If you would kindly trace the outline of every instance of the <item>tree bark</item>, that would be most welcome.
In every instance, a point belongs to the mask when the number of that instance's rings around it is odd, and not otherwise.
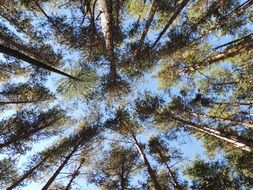
[[[69,39],[63,31],[62,33],[62,31],[57,24],[57,23],[54,22],[48,15],[36,0],[33,0],[33,2],[34,2],[36,6],[39,10],[48,20],[53,26],[57,32],[61,35],[67,40],[69,40]]]
[[[149,29],[154,18],[156,12],[158,8],[158,0],[153,0],[153,1],[150,12],[149,11],[149,15],[147,21],[145,25],[145,27],[142,34],[139,44],[139,48],[137,49],[141,49],[143,45],[144,41]],[[136,54],[138,54],[137,52]]]
[[[127,189],[126,186],[126,179],[124,173],[124,163],[122,163],[121,168],[120,182],[121,190],[126,190]]]
[[[0,101],[0,107],[2,105],[17,104],[22,104],[35,103],[44,101],[48,101],[46,100],[28,100],[24,101]]]
[[[245,52],[251,50],[253,47],[253,42],[252,38],[251,40],[246,39],[241,42],[235,45],[233,45],[229,47],[223,52],[217,54],[206,58],[205,61],[201,62],[195,66],[191,66],[185,69],[183,73],[192,72],[190,71],[195,71],[195,70],[200,68],[204,66],[208,66],[212,64],[235,56],[243,52]]]
[[[134,144],[138,152],[142,158],[146,167],[147,167],[147,170],[153,184],[155,189],[158,190],[162,190],[157,178],[155,171],[153,170],[142,148],[139,144],[135,136],[133,136],[134,142]]]
[[[47,159],[49,157],[45,157],[37,164],[24,174],[16,181],[9,187],[5,190],[11,190],[15,188],[20,184],[26,179],[33,174],[34,171],[38,169],[42,164],[43,166],[43,164]]]
[[[18,59],[20,59],[33,65],[37,67],[42,68],[51,72],[52,72],[65,76],[69,78],[77,81],[81,81],[81,80],[64,72],[57,69],[42,62],[32,58],[16,50],[0,44],[0,53],[2,53],[6,54],[10,56],[12,56]]]
[[[65,190],[70,190],[71,188],[71,186],[74,180],[79,174],[79,170],[81,169],[82,165],[82,163],[80,163],[80,164],[77,169],[76,169],[72,175],[72,177],[66,187]]]
[[[75,145],[77,146],[74,146],[73,150],[69,153],[61,164],[55,172],[50,178],[47,182],[43,187],[41,190],[47,190],[54,181],[58,175],[59,175],[61,171],[65,166],[73,155],[78,149],[82,142],[81,140],[80,142]]]
[[[170,167],[165,159],[159,149],[157,150],[159,155],[167,169],[169,174],[171,177],[173,181],[173,186],[174,184],[175,189],[180,190],[182,190],[182,188],[179,184]]]
[[[164,34],[166,32],[173,22],[178,16],[183,9],[185,7],[189,0],[182,0],[182,2],[177,6],[175,11],[174,13],[169,20],[163,29],[159,34],[157,38],[151,47],[152,50],[160,40]]]
[[[250,7],[253,3],[253,1],[251,0],[249,0],[247,1],[241,5],[236,8],[228,14],[221,19],[221,22],[208,28],[208,30],[204,31],[202,35],[201,33],[201,36],[195,39],[194,42],[201,40],[202,38],[208,35],[216,29],[220,28],[218,27],[222,27],[225,26],[229,21],[230,23],[230,20],[235,18],[238,17]],[[189,43],[192,44],[194,43]]]
[[[179,122],[188,126],[188,128],[198,131],[211,136],[215,137],[220,140],[228,143],[235,147],[248,152],[253,152],[253,146],[247,142],[244,142],[244,140],[231,135],[232,136],[228,135],[225,136],[223,135],[218,131],[205,126],[201,126],[193,122],[182,119],[171,115],[170,117],[174,120]]]
[[[0,33],[0,38],[3,42],[5,45],[10,47],[11,46],[15,47],[16,49],[21,51],[27,55],[34,58],[34,59],[39,60],[43,62],[46,62],[52,64],[51,62],[43,58],[39,53],[28,47],[15,41],[15,39],[11,39],[11,38]]]
[[[116,63],[114,51],[113,35],[113,31],[112,26],[113,28],[112,21],[113,23],[112,10],[112,4],[111,0],[110,1],[102,0],[98,0],[98,5],[101,12],[101,21],[102,31],[104,36],[106,49],[107,51],[107,55],[109,59],[110,65],[110,72],[112,81],[116,83],[117,78]]]
[[[220,121],[227,122],[238,125],[242,125],[246,127],[253,128],[253,123],[249,122],[238,121],[238,120],[231,118],[224,118],[219,116],[215,116],[201,113],[199,113],[189,112],[193,115],[197,117],[205,118],[209,118],[214,119]]]

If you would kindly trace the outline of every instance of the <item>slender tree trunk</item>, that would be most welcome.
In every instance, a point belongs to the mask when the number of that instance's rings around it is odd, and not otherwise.
[[[39,10],[48,20],[59,34],[63,36],[65,39],[65,40],[69,40],[69,39],[66,35],[59,27],[51,18],[44,10],[37,1],[38,0],[33,0],[33,2],[34,2],[36,6]]]
[[[80,141],[66,157],[64,160],[55,172],[50,178],[47,182],[43,187],[41,190],[47,190],[54,181],[58,175],[59,175],[61,171],[66,165],[75,152],[77,151],[79,147],[82,142],[83,141]]]
[[[149,29],[154,18],[156,12],[158,8],[158,0],[153,0],[153,1],[150,12],[149,11],[149,15],[144,29],[139,43],[139,49],[141,49],[143,45],[144,41]],[[137,52],[136,54],[138,54]]]
[[[104,36],[106,49],[107,51],[107,55],[109,59],[110,63],[110,72],[112,80],[112,81],[116,82],[117,78],[116,63],[114,51],[113,34],[113,26],[112,7],[112,1],[100,0],[98,0],[98,5],[101,12],[101,21],[102,31]]]
[[[201,113],[199,113],[189,112],[193,115],[197,117],[205,118],[209,118],[214,119],[220,121],[227,122],[238,125],[242,125],[246,127],[253,128],[253,123],[249,122],[238,121],[238,120],[231,118],[227,117],[229,118],[224,118],[219,116],[215,116]]]
[[[151,47],[152,50],[160,40],[165,33],[171,25],[173,22],[178,16],[183,9],[185,7],[189,0],[182,0],[182,2],[177,6],[175,11],[174,13],[169,20],[163,29],[159,34],[157,38]]]
[[[251,0],[249,0],[245,2],[234,10],[235,11],[230,12],[229,14],[225,16],[226,18],[227,19],[234,18],[246,11],[246,9],[248,9],[253,3],[253,1]]]
[[[19,185],[26,179],[34,173],[34,171],[35,171],[46,161],[48,157],[45,157],[37,164],[24,174],[9,187],[5,190],[11,190],[15,188]]]
[[[201,126],[197,124],[190,121],[185,120],[174,116],[170,116],[173,120],[177,121],[183,124],[186,124],[189,128],[203,133],[207,135],[209,135],[215,137],[220,140],[228,143],[235,147],[248,152],[253,152],[253,146],[250,144],[249,146],[248,142],[244,142],[244,140],[243,139],[239,137],[239,138],[236,137],[231,135],[231,136],[226,134],[226,136],[223,135],[218,131],[205,126]]]
[[[252,101],[240,102],[228,102],[222,101],[220,102],[215,101],[211,102],[211,104],[224,105],[238,106],[242,106],[240,105],[245,106],[249,106],[253,105],[253,102]]]
[[[10,47],[11,46],[15,47],[18,51],[19,50],[29,56],[37,60],[40,60],[42,62],[46,62],[50,64],[52,64],[52,62],[48,60],[47,60],[42,56],[41,55],[41,54],[35,51],[27,46],[16,42],[15,39],[11,39],[11,38],[0,33],[0,38],[4,43],[5,45]]]
[[[173,181],[173,186],[174,184],[175,189],[180,190],[182,190],[182,188],[179,184],[176,178],[167,162],[163,156],[159,149],[157,150],[159,155],[167,169],[169,174],[171,177]]]
[[[77,78],[66,73],[55,68],[37,60],[30,57],[18,51],[8,47],[0,44],[0,53],[2,53],[6,54],[10,56],[12,56],[18,59],[20,59],[33,65],[37,67],[42,68],[51,72],[53,72],[67,77],[74,80],[79,81],[81,80]]]
[[[173,51],[180,49],[181,47],[185,47],[191,45],[199,43],[205,36],[207,36],[215,30],[224,26],[233,19],[237,17],[238,17],[250,7],[253,3],[253,1],[251,0],[249,0],[244,3],[236,8],[228,14],[220,19],[221,21],[218,23],[209,27],[207,30],[203,31],[203,33],[198,37],[192,40],[187,40],[187,41],[180,44],[173,42],[172,42],[167,46],[171,49],[173,49]],[[195,31],[198,26],[199,25],[193,25],[190,30],[186,34],[182,34],[183,37],[187,38],[191,35],[193,31]],[[212,10],[210,10],[198,23],[198,24],[202,24],[200,22],[201,20],[204,21],[209,17],[211,12],[212,13],[216,10],[214,9]],[[217,5],[219,4],[218,2]],[[218,7],[213,7],[216,8]]]
[[[80,164],[77,169],[76,169],[72,175],[72,176],[70,180],[65,189],[66,190],[70,190],[71,188],[71,186],[76,177],[79,175],[79,170],[81,169],[82,165],[82,163],[80,163]]]
[[[220,23],[217,24],[210,27],[201,34],[201,36],[195,39],[194,42],[200,41],[202,38],[208,35],[217,29],[222,27],[226,25],[230,22],[230,20],[234,19],[234,18],[238,17],[250,7],[253,3],[253,1],[251,0],[249,0],[244,3],[236,8],[227,15],[222,18]],[[193,41],[192,43],[189,44],[193,44]]]
[[[127,189],[126,186],[126,179],[124,173],[124,169],[125,171],[124,167],[124,163],[122,163],[121,167],[121,171],[120,180],[121,190],[126,190]]]
[[[191,66],[184,70],[184,74],[185,73],[192,71],[196,71],[194,70],[201,68],[199,67],[207,66],[212,64],[235,56],[243,52],[245,52],[251,50],[253,47],[253,41],[252,39],[250,40],[246,39],[244,40],[238,44],[227,48],[224,52],[219,53],[213,56],[211,56],[205,59],[205,61],[201,62],[195,66]]]
[[[218,46],[214,48],[215,50],[218,49],[222,48],[226,46],[234,44],[246,39],[246,38],[250,39],[250,38],[253,34],[253,33],[251,33],[247,35],[238,39],[234,40],[224,44]]]
[[[134,145],[135,145],[137,150],[142,158],[146,167],[147,167],[148,173],[150,177],[155,189],[158,190],[162,190],[162,189],[159,183],[155,172],[152,168],[142,148],[139,144],[135,136],[133,136],[134,141]]]
[[[35,103],[44,101],[48,101],[46,100],[28,100],[24,101],[0,101],[0,107],[2,105],[17,104],[22,104]]]

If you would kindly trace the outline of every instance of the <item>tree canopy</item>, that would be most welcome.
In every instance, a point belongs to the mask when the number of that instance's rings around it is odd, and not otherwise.
[[[253,188],[253,13],[253,0],[247,0],[29,0],[0,0],[0,189],[52,189],[150,190],[186,190],[190,189],[207,190],[225,189],[232,190]]]

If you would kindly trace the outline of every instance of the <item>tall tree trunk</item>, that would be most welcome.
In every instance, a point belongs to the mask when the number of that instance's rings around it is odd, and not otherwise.
[[[101,12],[101,21],[102,31],[104,36],[106,49],[107,51],[107,55],[109,59],[110,65],[110,72],[112,81],[116,82],[117,79],[116,62],[114,51],[113,34],[113,25],[112,6],[112,1],[110,0],[109,1],[103,0],[98,0],[98,5]]]
[[[218,116],[210,115],[201,113],[189,112],[193,115],[197,117],[205,118],[209,118],[214,119],[220,121],[227,122],[238,125],[242,125],[246,127],[253,128],[253,123],[249,122],[237,121],[239,120],[234,119],[229,117],[225,118]]]
[[[146,167],[147,167],[147,170],[153,184],[155,189],[158,190],[162,190],[157,178],[155,171],[153,170],[142,148],[139,144],[135,136],[133,136],[134,142],[134,144],[138,152],[142,158]]]
[[[34,171],[35,171],[46,161],[48,157],[44,157],[41,161],[29,170],[24,174],[9,187],[5,190],[11,190],[15,188],[19,185],[26,179],[34,173]]]
[[[120,182],[121,190],[126,190],[127,189],[126,184],[126,178],[124,174],[124,169],[125,171],[124,167],[124,163],[122,163],[121,168]]]
[[[44,100],[32,100],[18,101],[0,101],[0,107],[2,105],[17,104],[21,104],[36,103],[46,101],[48,101],[46,99]]]
[[[246,38],[250,39],[250,38],[253,34],[253,33],[251,33],[247,35],[238,39],[230,41],[230,42],[220,45],[214,48],[214,50],[222,48],[226,46],[234,44],[246,39]]]
[[[82,142],[83,141],[78,141],[80,142],[76,144],[71,152],[69,153],[61,164],[55,172],[50,178],[47,182],[43,187],[41,190],[47,190],[54,181],[58,175],[59,175],[61,171],[65,166],[73,155],[78,149]]]
[[[243,52],[245,52],[251,50],[253,47],[253,40],[251,39],[244,39],[244,40],[236,45],[232,45],[232,46],[227,48],[225,51],[212,56],[208,57],[202,62],[201,62],[195,66],[191,66],[184,70],[184,74],[185,73],[192,71],[196,71],[195,70],[200,68],[204,66],[208,66],[212,64],[235,56]]]
[[[248,152],[253,152],[253,146],[243,139],[239,137],[231,136],[233,135],[227,135],[226,133],[226,136],[221,134],[222,133],[218,131],[205,126],[201,126],[193,122],[182,119],[181,118],[170,115],[170,118],[183,124],[186,124],[188,127],[189,128],[203,133],[207,135],[209,135],[215,137],[220,140],[228,143],[235,147]]]
[[[201,35],[201,36],[195,39],[194,42],[200,41],[202,38],[208,35],[217,29],[222,27],[226,25],[227,25],[227,23],[231,22],[231,20],[238,17],[250,7],[253,3],[253,1],[251,0],[249,0],[244,3],[236,8],[228,14],[220,19],[222,21],[219,23],[209,27],[207,31],[206,29]],[[189,43],[189,45],[192,44],[194,43]]]
[[[56,22],[51,19],[51,18],[44,10],[36,0],[33,0],[33,2],[34,2],[36,6],[39,10],[48,20],[59,34],[63,36],[65,39],[65,40],[69,40],[69,39],[66,35],[59,27]]]
[[[80,164],[77,169],[76,169],[72,175],[71,179],[70,180],[65,189],[66,190],[70,190],[71,188],[71,186],[74,180],[79,174],[79,170],[81,169],[82,165],[82,163],[80,163]]]
[[[174,13],[169,20],[163,29],[159,34],[157,38],[151,47],[152,50],[160,40],[164,34],[166,32],[173,22],[178,16],[183,9],[185,7],[189,0],[182,0],[182,2],[177,6],[175,11]]]
[[[166,167],[171,178],[172,178],[174,187],[176,188],[174,189],[181,190],[182,190],[182,188],[179,184],[176,178],[167,162],[163,156],[160,150],[159,149],[157,150],[159,155],[163,162],[163,163]]]
[[[27,46],[19,43],[14,40],[16,39],[11,39],[11,38],[1,33],[0,34],[0,38],[3,42],[5,45],[10,47],[11,46],[15,47],[15,49],[19,50],[29,56],[37,60],[39,60],[43,62],[47,62],[47,63],[51,64],[53,63],[48,60],[47,60],[42,56],[41,55],[41,54],[35,51],[31,48],[30,48]]]
[[[153,0],[153,1],[150,12],[149,13],[148,18],[146,22],[145,27],[142,34],[139,44],[139,47],[137,51],[140,50],[141,50],[146,36],[153,20],[156,12],[158,8],[158,0]],[[135,53],[138,54],[137,52]]]
[[[251,101],[241,102],[237,101],[239,102],[234,101],[236,102],[228,102],[222,101],[220,102],[216,101],[212,101],[211,104],[223,105],[236,106],[241,106],[241,105],[245,106],[249,106],[253,105],[253,102]]]
[[[64,72],[57,69],[42,62],[32,58],[16,50],[0,44],[0,53],[2,53],[6,54],[10,56],[12,56],[18,59],[20,59],[33,65],[37,67],[42,68],[51,72],[53,72],[67,77],[74,80],[79,81],[81,80]]]
[[[236,8],[228,14],[227,15],[222,17],[220,22],[216,24],[211,26],[206,30],[201,33],[199,37],[195,38],[192,40],[188,40],[185,42],[183,42],[180,44],[174,42],[169,43],[168,47],[174,51],[180,49],[181,47],[185,47],[191,45],[199,43],[203,38],[207,36],[211,33],[217,29],[222,27],[226,25],[231,20],[237,17],[238,17],[250,7],[253,3],[253,1],[251,0],[249,0],[244,3]],[[198,23],[192,26],[190,30],[185,34],[182,34],[182,37],[189,38],[192,32],[196,30],[198,26],[197,24],[200,24],[205,21],[208,17],[209,16],[217,9],[217,5],[219,5],[219,3],[217,3],[216,6],[212,7],[215,9],[212,9],[206,13],[207,14],[203,16]]]

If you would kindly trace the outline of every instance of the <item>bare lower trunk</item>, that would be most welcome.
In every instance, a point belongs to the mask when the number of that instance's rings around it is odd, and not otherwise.
[[[79,79],[64,72],[57,69],[42,62],[32,58],[16,50],[0,44],[0,53],[2,53],[6,54],[10,56],[12,56],[18,59],[20,59],[33,65],[37,67],[42,68],[51,72],[53,72],[67,77],[74,80],[79,81],[80,81]]]
[[[136,138],[134,137],[133,136],[135,144],[133,145],[135,145],[137,150],[142,158],[146,167],[147,167],[147,170],[153,184],[155,189],[158,190],[162,190],[157,178],[155,171],[153,170],[143,150],[142,151],[142,147],[139,144]]]
[[[47,190],[54,181],[56,178],[60,173],[65,166],[76,151],[77,151],[79,146],[80,146],[81,142],[79,142],[67,156],[55,172],[50,178],[47,182],[43,187],[42,190]]]
[[[82,165],[82,163],[80,163],[80,164],[77,169],[76,169],[72,175],[72,176],[70,180],[65,189],[66,190],[70,190],[71,188],[71,186],[76,177],[79,175],[79,170],[81,169]]]
[[[178,16],[183,9],[185,7],[189,0],[182,0],[182,2],[177,6],[175,11],[174,13],[169,20],[163,29],[159,34],[157,38],[153,44],[151,48],[152,50],[160,40],[165,33],[171,25],[173,22]]]
[[[244,125],[242,126],[253,128],[253,123],[240,121],[237,120],[232,118],[225,118],[217,116],[210,115],[206,114],[198,113],[191,112],[191,114],[197,117],[205,118],[209,118],[214,119],[220,121],[227,122],[238,125]]]
[[[107,50],[107,54],[110,64],[110,72],[112,80],[112,81],[116,82],[117,74],[116,67],[116,63],[114,51],[113,34],[113,28],[112,5],[112,1],[100,0],[98,0],[98,5],[101,12],[101,21],[102,31],[104,36],[106,49]]]
[[[161,150],[157,150],[159,155],[167,169],[169,174],[172,179],[174,187],[176,188],[174,189],[181,190],[182,190],[182,188],[179,184],[177,180],[175,175],[173,173],[170,167],[160,151]]]
[[[34,173],[34,171],[35,171],[46,161],[47,157],[44,158],[37,164],[24,174],[9,187],[5,190],[11,190],[15,188],[19,185],[26,179]]]
[[[189,72],[194,71],[204,66],[208,66],[214,63],[230,58],[235,56],[243,52],[246,52],[252,49],[253,47],[253,40],[250,40],[246,39],[244,40],[238,44],[227,48],[224,52],[219,53],[213,56],[211,56],[207,58],[202,62],[201,62],[195,66],[188,67],[188,68],[184,70],[184,74],[185,73]]]
[[[228,135],[226,133],[226,136],[221,134],[222,133],[218,131],[205,126],[201,126],[197,124],[190,121],[185,120],[174,116],[170,116],[172,119],[177,121],[183,124],[186,124],[189,128],[203,133],[211,136],[215,137],[220,140],[228,143],[235,147],[248,152],[253,152],[253,146],[248,143],[249,142],[244,142],[244,140],[239,137],[239,138],[234,137],[236,136]]]
[[[141,47],[138,49],[141,49],[144,42],[146,36],[150,27],[156,12],[158,8],[158,1],[156,0],[154,0],[152,4],[151,9],[149,13],[149,15],[144,29],[139,43],[139,47]]]

